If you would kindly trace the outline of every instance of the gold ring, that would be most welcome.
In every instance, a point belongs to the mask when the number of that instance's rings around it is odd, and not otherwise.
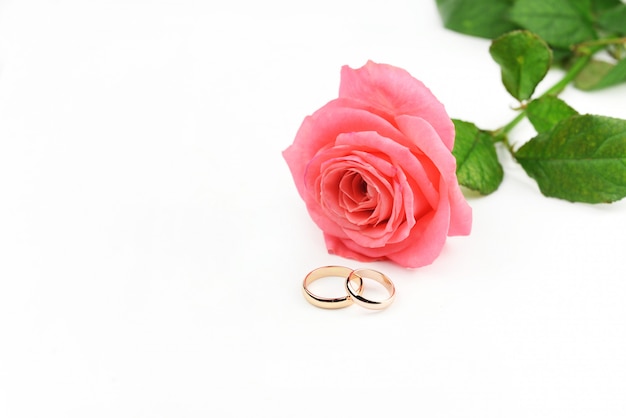
[[[326,298],[315,295],[308,288],[309,284],[319,279],[326,277],[337,277],[348,278],[352,272],[352,269],[340,266],[324,266],[311,271],[305,278],[303,282],[303,293],[308,302],[318,307],[328,309],[335,309],[347,307],[353,303],[352,298],[350,294],[341,297],[331,298]],[[360,281],[356,290],[356,294],[361,295],[363,288],[363,281],[359,278]]]
[[[377,310],[385,309],[386,308],[393,303],[395,296],[395,287],[392,281],[385,275],[375,270],[367,269],[359,269],[351,272],[346,281],[345,286],[347,291],[353,302],[365,308]],[[363,278],[371,279],[383,285],[383,286],[389,293],[389,297],[382,301],[375,301],[367,299],[361,296],[363,284]],[[360,285],[356,292],[352,287],[350,283],[354,280],[359,280]]]

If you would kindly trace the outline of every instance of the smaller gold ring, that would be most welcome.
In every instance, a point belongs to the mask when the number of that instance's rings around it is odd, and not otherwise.
[[[321,308],[330,309],[337,309],[346,307],[352,304],[353,302],[350,294],[340,297],[332,298],[325,298],[314,294],[308,289],[308,285],[319,279],[327,277],[337,277],[348,278],[352,272],[352,269],[340,266],[324,266],[311,271],[305,278],[303,282],[303,294],[306,300],[313,305]],[[363,281],[359,278],[360,281],[356,290],[356,294],[360,295],[363,290]]]
[[[395,296],[395,287],[392,281],[385,275],[375,270],[367,269],[359,269],[351,272],[346,281],[345,286],[347,291],[353,302],[367,309],[381,310],[386,308],[393,303]],[[364,298],[358,290],[362,290],[363,282],[363,278],[371,279],[383,285],[383,286],[389,293],[389,297],[382,301],[375,301]],[[360,286],[355,293],[350,283],[354,280],[359,280]]]

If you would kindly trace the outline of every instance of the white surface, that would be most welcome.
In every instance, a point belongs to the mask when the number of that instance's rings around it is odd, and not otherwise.
[[[449,239],[442,255],[431,266],[409,271],[387,263],[368,264],[388,274],[397,285],[397,300],[388,310],[374,314],[356,307],[328,312],[308,305],[299,292],[306,272],[324,264],[365,265],[326,254],[320,231],[311,223],[280,154],[291,142],[303,118],[337,95],[340,65],[361,66],[369,59],[401,66],[426,83],[454,116],[488,129],[503,125],[515,115],[488,51],[488,42],[442,30],[433,1],[206,2],[202,1],[13,1],[0,2],[0,417],[315,417],[319,416],[460,417],[626,417],[626,202],[592,207],[545,198],[510,158],[504,158],[507,179],[493,196],[469,199],[475,213],[472,235]],[[626,118],[625,87],[587,95],[570,89],[562,96],[580,111]],[[524,124],[512,136],[518,144],[533,132]]]

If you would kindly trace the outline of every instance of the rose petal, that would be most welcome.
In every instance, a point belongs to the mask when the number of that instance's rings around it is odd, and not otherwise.
[[[328,234],[324,232],[324,238],[327,249],[327,251],[331,254],[364,262],[379,261],[387,259],[385,256],[374,257],[368,256],[358,251],[354,251],[347,247],[344,243],[345,241],[335,236]]]
[[[391,115],[406,115],[419,116],[432,125],[444,144],[450,151],[453,147],[455,131],[454,127],[443,105],[422,82],[416,79],[403,69],[389,65],[375,63],[369,60],[364,67],[353,69],[347,66],[342,67],[339,94],[339,98],[353,98],[374,106],[379,106]]]
[[[426,217],[422,218],[416,225],[411,235],[404,243],[408,244],[405,248],[396,252],[390,252],[387,256],[389,259],[403,266],[414,268],[431,264],[437,258],[441,252],[445,243],[450,222],[450,206],[448,201],[445,180],[441,179],[440,189],[442,196],[439,207]],[[431,215],[432,219],[428,219]]]
[[[470,207],[462,193],[458,183],[455,181],[454,185],[449,183],[449,198],[451,207],[450,220],[450,225],[448,233],[449,236],[464,235],[470,235],[472,224],[472,208]]]
[[[472,214],[471,208],[465,199],[460,189],[456,175],[456,161],[454,157],[447,148],[441,146],[435,141],[431,141],[427,140],[432,133],[432,128],[424,121],[419,118],[406,116],[402,116],[398,118],[398,125],[402,131],[406,133],[409,137],[418,139],[417,145],[433,163],[445,180],[449,191],[448,197],[451,207],[451,211],[450,230],[448,235],[466,235],[471,232]]]
[[[433,127],[425,120],[421,118],[413,116],[398,116],[397,122],[400,129],[407,137],[412,139],[419,150],[431,161],[438,172],[444,177],[455,176],[456,166],[456,161],[451,152],[441,141],[437,140],[437,134]]]

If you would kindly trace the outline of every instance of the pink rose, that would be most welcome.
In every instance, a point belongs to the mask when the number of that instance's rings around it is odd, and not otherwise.
[[[430,264],[440,254],[447,236],[469,234],[471,227],[471,210],[460,190],[456,176],[456,162],[451,152],[455,136],[454,126],[443,106],[423,84],[403,69],[370,61],[360,69],[342,68],[339,96],[304,120],[292,145],[283,152],[299,192],[313,220],[323,231],[329,253],[362,261],[371,261],[388,259],[406,267],[417,267]]]

